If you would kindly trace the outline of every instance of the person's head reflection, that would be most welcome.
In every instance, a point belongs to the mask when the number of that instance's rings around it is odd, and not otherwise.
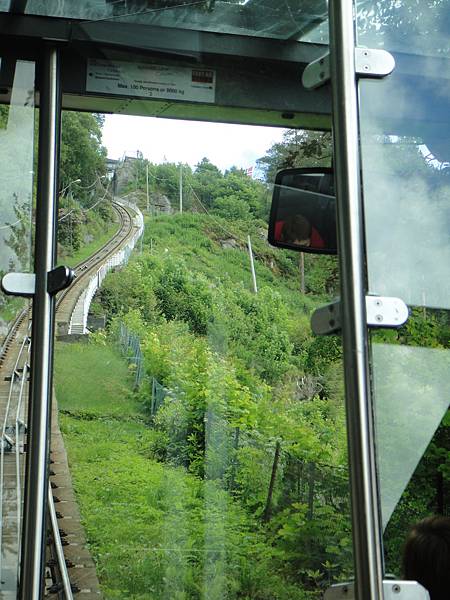
[[[286,243],[308,247],[311,245],[311,239],[312,227],[310,222],[302,215],[299,214],[294,216],[285,222],[282,227],[280,239]]]
[[[448,600],[450,592],[450,517],[440,516],[433,516],[425,519],[413,526],[406,540],[403,553],[403,569],[405,579],[417,581],[428,590],[431,600]]]

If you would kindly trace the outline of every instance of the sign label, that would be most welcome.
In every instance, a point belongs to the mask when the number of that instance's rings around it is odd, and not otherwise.
[[[90,92],[135,97],[171,100],[183,100],[192,102],[215,103],[216,72],[211,69],[207,69],[140,63],[133,63],[122,61],[111,61],[100,59],[88,59],[86,82],[86,91]]]

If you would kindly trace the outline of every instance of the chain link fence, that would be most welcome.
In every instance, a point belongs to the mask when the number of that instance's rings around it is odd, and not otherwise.
[[[149,381],[151,389],[150,414],[153,418],[161,406],[168,393],[167,389],[162,385],[158,381],[155,377],[146,375],[144,365],[143,356],[140,344],[140,339],[138,335],[131,333],[125,325],[121,322],[118,335],[118,343],[122,356],[129,362],[129,366],[132,367],[134,374],[134,388],[139,389],[146,378]]]

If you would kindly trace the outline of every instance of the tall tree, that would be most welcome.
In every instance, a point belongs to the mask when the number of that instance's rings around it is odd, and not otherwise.
[[[264,171],[266,180],[271,183],[274,180],[276,172],[280,169],[294,167],[307,167],[330,166],[332,157],[332,142],[331,133],[327,132],[319,132],[300,130],[289,130],[284,133],[282,141],[274,144],[267,152],[268,153],[257,161],[258,166]]]
[[[99,176],[105,174],[106,168],[106,149],[101,145],[102,128],[102,116],[88,113],[64,112],[62,119],[61,152],[60,179],[60,190],[66,188],[75,180],[81,180],[80,184],[77,189],[77,197],[82,203],[87,202],[90,196],[88,188],[93,185]]]

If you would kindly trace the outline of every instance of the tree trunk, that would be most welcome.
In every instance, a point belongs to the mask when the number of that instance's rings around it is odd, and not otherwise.
[[[312,520],[313,516],[314,504],[314,498],[315,476],[315,463],[310,463],[309,470],[309,479],[308,502],[308,520]]]
[[[302,294],[305,294],[306,287],[305,286],[305,272],[304,257],[304,253],[300,252],[299,262],[300,278],[300,290]]]

